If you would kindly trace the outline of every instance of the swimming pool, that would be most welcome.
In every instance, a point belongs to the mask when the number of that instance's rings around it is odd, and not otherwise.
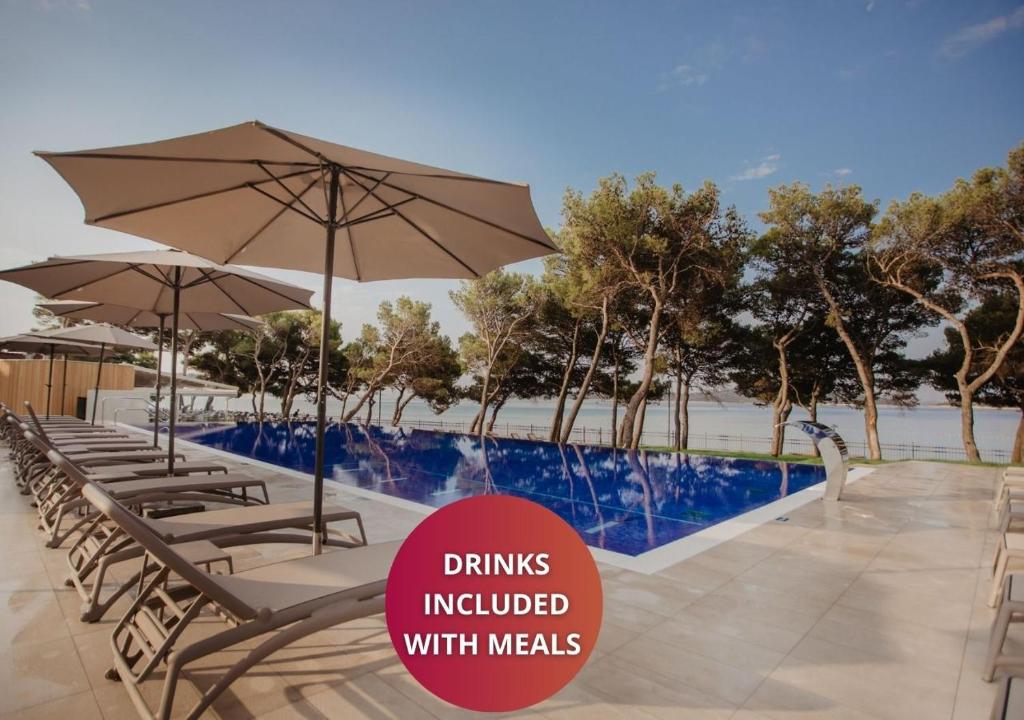
[[[335,425],[328,429],[324,477],[335,482],[438,508],[467,496],[491,492],[527,498],[545,506],[567,521],[589,545],[634,557],[824,481],[824,469],[819,466],[657,452],[628,452],[605,447],[555,444],[515,439],[488,439],[484,454],[476,436],[411,429]],[[180,437],[220,450],[312,474],[315,440],[314,423],[240,423],[236,425],[181,428]]]

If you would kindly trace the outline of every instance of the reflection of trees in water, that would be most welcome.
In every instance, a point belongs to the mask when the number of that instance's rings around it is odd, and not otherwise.
[[[533,441],[489,438],[483,446],[479,437],[424,430],[406,430],[338,424],[328,428],[327,466],[339,480],[418,502],[445,503],[469,494],[502,493],[521,496],[540,502],[578,528],[589,544],[632,552],[655,546],[822,480],[820,468],[671,453],[620,450],[582,445],[564,446]],[[206,444],[286,466],[310,469],[314,448],[315,426],[309,422],[251,424],[204,433],[196,438]]]
[[[600,503],[598,499],[591,472],[585,458],[579,445],[573,445],[574,450],[581,470],[581,473],[589,489],[590,494],[599,530],[598,533],[598,546],[604,548],[606,543],[606,531],[605,522]]]
[[[647,528],[647,539],[652,546],[655,541],[655,535],[654,520],[652,512],[653,506],[653,499],[648,468],[642,461],[636,450],[628,450],[626,454],[627,460],[633,471],[631,478],[641,486],[643,513]]]

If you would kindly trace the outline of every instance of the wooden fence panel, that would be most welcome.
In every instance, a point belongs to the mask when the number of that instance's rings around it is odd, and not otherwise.
[[[0,399],[18,413],[27,399],[40,415],[46,412],[46,387],[49,359],[0,359]],[[50,413],[57,415],[62,414],[71,415],[75,413],[77,398],[87,396],[96,384],[96,362],[67,361],[66,392],[62,384],[65,360],[56,357],[54,363]],[[132,389],[135,385],[135,371],[132,365],[104,363],[100,384],[100,389],[123,390]],[[62,391],[64,400],[61,408]]]

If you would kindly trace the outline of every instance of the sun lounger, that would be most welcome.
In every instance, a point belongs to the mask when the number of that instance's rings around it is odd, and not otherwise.
[[[135,516],[94,485],[84,491],[91,502],[146,551],[147,562],[155,569],[113,631],[114,668],[107,676],[121,680],[143,719],[170,720],[177,684],[189,663],[245,643],[246,653],[234,664],[228,667],[183,718],[197,719],[236,679],[272,653],[318,631],[349,621],[383,612],[386,578],[400,543],[396,542],[357,548],[281,562],[227,576],[206,573],[152,531],[143,519]],[[181,647],[182,634],[206,608],[227,618],[231,627]],[[163,665],[165,669],[160,705],[154,710],[148,705],[141,686]],[[166,585],[175,575],[185,582],[170,592]],[[261,643],[251,644],[259,636],[268,636]]]
[[[1005,578],[1015,569],[1011,565],[1015,562],[1019,564],[1024,558],[1024,533],[1010,532],[1002,533],[998,544],[994,562],[992,584],[988,602],[988,607],[996,607],[1003,598]]]
[[[983,678],[990,683],[993,679],[997,668],[1003,668],[1013,672],[1024,674],[1024,656],[1003,653],[1010,625],[1024,621],[1024,574],[1010,573],[1005,576],[1002,602],[991,631],[988,651]]]
[[[222,465],[198,465],[196,472],[206,471],[206,475],[141,477],[132,473],[114,472],[90,476],[90,480],[100,484],[117,499],[140,509],[148,504],[165,501],[213,502],[244,505],[269,502],[268,492],[264,481],[240,474],[228,474]],[[70,478],[57,468],[58,477],[53,479],[47,492],[37,494],[36,503],[42,529],[49,535],[47,546],[55,548],[90,522],[93,517],[88,511],[91,507],[81,497],[81,484]],[[44,456],[52,448],[29,430],[24,435]],[[62,525],[69,516],[75,520],[72,526],[62,530]],[[262,500],[256,495],[250,495],[251,490],[262,493]],[[119,466],[118,471],[127,466]],[[222,470],[226,472],[213,475]]]
[[[168,474],[165,454],[161,451],[142,453],[134,451],[104,451],[80,452],[75,448],[58,448],[61,453],[75,462],[83,472],[105,481],[140,476],[163,476]],[[16,462],[15,477],[23,494],[32,494],[38,503],[43,496],[61,490],[61,478],[59,472],[46,457],[46,452],[53,447],[26,428],[21,435]],[[174,475],[202,473],[226,472],[227,468],[219,463],[199,462],[186,462],[183,455],[179,455],[182,461],[175,464]]]
[[[1024,676],[1016,675],[1011,675],[1003,679],[990,716],[990,720],[1018,720],[1024,717]]]
[[[176,544],[207,540],[220,547],[269,543],[293,543],[312,544],[313,506],[312,500],[295,502],[230,508],[161,519],[141,518],[140,522],[166,541]],[[71,574],[66,582],[76,588],[83,600],[82,619],[87,622],[97,621],[118,598],[141,580],[138,575],[115,589],[111,595],[103,597],[104,584],[109,568],[114,564],[136,559],[143,555],[142,548],[119,528],[98,518],[81,530],[81,534],[68,550],[68,564]],[[321,540],[324,545],[349,548],[366,545],[365,530],[359,512],[337,505],[325,504],[323,510],[324,523],[354,522],[358,534],[329,530]],[[83,488],[83,496],[88,487],[98,487],[57,450],[49,452],[51,461]]]

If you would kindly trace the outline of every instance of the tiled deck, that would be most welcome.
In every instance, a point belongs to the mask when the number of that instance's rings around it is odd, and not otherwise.
[[[944,464],[908,463],[883,466],[848,489],[848,499],[832,512],[816,502],[653,576],[603,566],[606,618],[596,654],[572,684],[553,699],[516,716],[552,718],[662,718],[760,720],[771,718],[883,719],[932,718],[985,719],[996,689],[979,678],[992,613],[984,604],[994,533],[986,528],[996,470]],[[14,490],[7,464],[0,464],[0,593],[0,718],[135,718],[135,712],[122,686],[102,677],[110,662],[110,621],[92,625],[78,622],[78,595],[64,587],[64,553],[42,547],[26,499]],[[434,699],[407,674],[392,651],[382,618],[325,631],[277,654],[235,683],[214,707],[221,718],[457,718],[475,716]],[[371,542],[404,537],[423,516],[332,488],[337,500],[363,512]],[[272,500],[308,498],[309,483],[285,476],[271,483]],[[219,655],[191,679],[202,688],[218,675]],[[176,709],[184,712],[195,694],[180,691]],[[239,558],[240,565],[267,561],[252,550]],[[249,465],[246,471],[269,479],[269,471]]]

